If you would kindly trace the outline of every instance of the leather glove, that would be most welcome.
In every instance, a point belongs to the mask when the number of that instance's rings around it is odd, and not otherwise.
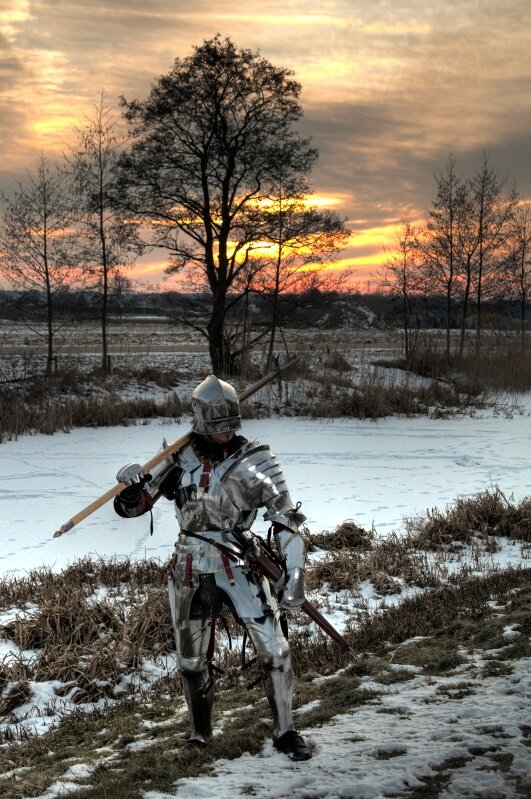
[[[275,590],[279,596],[279,606],[281,610],[292,610],[300,608],[305,599],[304,590],[304,583],[305,573],[303,569],[299,568],[294,568],[288,571],[287,581],[284,576],[275,584]]]

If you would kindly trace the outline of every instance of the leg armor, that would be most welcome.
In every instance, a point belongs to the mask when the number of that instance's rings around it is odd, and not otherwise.
[[[177,585],[170,579],[168,583],[169,599],[173,622],[177,654],[177,666],[180,673],[192,728],[190,738],[207,743],[212,736],[211,713],[214,691],[208,670],[208,653],[213,623],[211,619],[190,618],[190,612],[193,596],[197,587]]]
[[[180,573],[174,572],[176,580],[169,580],[169,598],[173,621],[177,651],[177,663],[181,675],[192,727],[191,739],[207,742],[212,736],[210,715],[213,698],[213,688],[208,669],[211,646],[212,616],[219,615],[216,607],[201,597],[207,587],[213,585],[226,600],[225,608],[230,610],[244,623],[255,649],[262,669],[266,694],[271,707],[274,723],[274,737],[278,738],[293,728],[292,711],[293,673],[288,643],[281,629],[279,611],[266,579],[258,580],[252,572],[235,567],[229,577],[224,571],[213,575],[191,575],[186,586]],[[202,605],[208,606],[208,615],[200,617]]]
[[[216,583],[229,598],[238,616],[246,628],[256,651],[263,675],[265,691],[271,708],[274,724],[274,737],[278,738],[293,727],[292,712],[293,672],[288,643],[281,628],[280,615],[275,598],[271,594],[269,582],[263,577],[260,581],[252,572],[239,568],[233,568],[233,583],[224,572],[216,573]]]
[[[262,670],[265,690],[271,709],[274,725],[273,735],[275,739],[279,738],[287,731],[293,729],[292,708],[293,682],[293,672],[288,643],[280,627],[279,614],[277,613],[254,619],[246,619],[242,620],[255,647]]]

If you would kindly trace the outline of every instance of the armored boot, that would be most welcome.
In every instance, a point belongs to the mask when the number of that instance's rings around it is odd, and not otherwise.
[[[277,750],[287,755],[292,761],[304,761],[312,758],[312,752],[305,742],[301,735],[295,730],[289,730],[280,737],[274,740],[274,745]]]

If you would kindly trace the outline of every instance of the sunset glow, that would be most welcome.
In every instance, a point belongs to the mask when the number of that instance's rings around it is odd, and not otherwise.
[[[240,47],[257,50],[275,65],[291,70],[302,86],[300,131],[321,153],[310,179],[314,193],[304,201],[311,207],[330,208],[346,219],[353,235],[333,270],[347,270],[355,283],[367,280],[385,260],[385,250],[395,246],[397,219],[421,219],[434,196],[434,175],[452,151],[461,173],[475,172],[482,151],[488,151],[498,172],[516,179],[522,196],[531,196],[531,62],[529,58],[531,7],[525,0],[494,0],[488,3],[465,0],[458,5],[410,0],[396,5],[380,0],[368,3],[357,0],[272,0],[266,7],[256,0],[217,5],[208,0],[187,9],[171,0],[142,6],[122,0],[84,4],[78,2],[44,3],[39,0],[1,0],[0,24],[3,48],[0,66],[0,136],[2,143],[0,190],[9,195],[43,151],[49,159],[60,157],[74,142],[73,126],[82,126],[91,113],[93,101],[103,89],[119,115],[118,97],[145,99],[154,78],[168,72],[175,58],[189,57],[194,47],[219,32]],[[162,279],[166,259],[148,256],[131,273],[136,280]]]

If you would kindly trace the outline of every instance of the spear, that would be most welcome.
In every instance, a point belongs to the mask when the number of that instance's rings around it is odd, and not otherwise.
[[[106,492],[72,517],[53,534],[54,538],[60,537],[116,496],[128,486],[125,482],[119,482]],[[171,455],[185,447],[191,441],[192,431],[190,431],[177,440],[165,446],[143,465],[143,471],[146,475],[156,466]],[[298,361],[300,355],[283,365],[278,367],[244,390],[238,396],[239,401],[245,400],[265,385],[288,370]]]

